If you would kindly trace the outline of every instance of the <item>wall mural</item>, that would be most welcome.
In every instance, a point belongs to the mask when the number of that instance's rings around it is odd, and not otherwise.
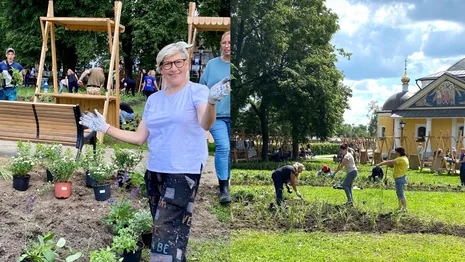
[[[465,106],[465,90],[455,85],[451,81],[446,80],[434,89],[427,94],[421,98],[411,106],[411,108],[438,107],[450,107]]]

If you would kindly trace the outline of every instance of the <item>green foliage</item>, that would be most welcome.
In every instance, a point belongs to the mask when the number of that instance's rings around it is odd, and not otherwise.
[[[293,232],[271,231],[233,230],[231,234],[231,261],[256,261],[256,257],[263,261],[285,262],[290,261],[309,261],[371,261],[375,262],[388,261],[462,261],[465,250],[465,240],[461,237],[448,236],[432,234],[405,234],[385,233],[381,234],[367,233],[344,233],[312,232]],[[393,248],[393,243],[401,243],[402,247]]]
[[[25,143],[18,141],[17,146],[18,144],[18,152],[16,156],[11,159],[13,159],[11,164],[10,167],[11,172],[15,175],[26,175],[32,170],[36,163],[36,161],[32,153],[32,146],[31,142]]]
[[[24,85],[23,84],[23,77],[21,71],[18,70],[14,68],[12,69],[13,73],[12,80],[13,85],[18,86]]]
[[[3,166],[1,167],[0,168],[0,177],[4,178],[2,179],[5,180],[11,180],[13,177],[13,173],[7,168]]]
[[[122,254],[123,252],[130,253],[137,251],[138,248],[137,241],[138,238],[134,231],[129,227],[125,228],[122,228],[118,230],[118,234],[113,238],[112,249],[116,251],[117,253]]]
[[[139,187],[141,195],[146,195],[146,184],[144,178],[144,174],[143,174],[139,172],[132,172],[128,174],[128,176],[131,180],[131,184],[136,187]]]
[[[133,217],[129,221],[129,226],[136,235],[139,235],[143,233],[150,232],[152,228],[153,223],[153,219],[151,214],[149,210],[140,209],[139,210],[135,212]]]
[[[240,66],[234,74],[236,80],[231,83],[234,94],[232,98],[232,126],[236,126],[236,121],[244,108],[250,107],[260,120],[260,132],[265,142],[268,138],[272,121],[278,123],[277,131],[288,127],[294,143],[305,142],[308,136],[315,136],[325,138],[333,134],[334,130],[342,121],[343,114],[348,105],[347,99],[351,96],[351,89],[342,84],[343,75],[335,66],[338,54],[344,57],[349,56],[341,49],[337,49],[329,42],[338,28],[337,15],[324,5],[324,0],[274,1],[264,4],[260,1],[248,1],[236,0],[231,2],[232,14],[236,19],[232,19],[232,49],[236,51],[231,62]]]
[[[112,160],[113,164],[117,167],[118,170],[126,170],[130,171],[131,170],[139,164],[142,159],[142,151],[139,150],[137,151],[120,148],[116,146],[114,148],[115,152],[113,156],[112,155]]]
[[[101,186],[107,184],[107,182],[111,177],[114,172],[114,168],[112,165],[104,163],[100,163],[95,165],[90,166],[88,170],[90,175],[96,182],[96,186]]]
[[[68,149],[63,156],[60,157],[51,162],[49,168],[50,172],[52,173],[54,182],[66,182],[70,180],[76,171],[79,166],[79,163],[75,161],[75,160],[70,150],[71,149]]]
[[[128,225],[130,220],[134,217],[134,210],[131,206],[131,202],[128,200],[123,200],[119,202],[111,202],[110,205],[110,213],[102,220],[107,224],[113,226],[113,231],[116,232]]]
[[[317,155],[325,155],[332,154],[337,155],[339,151],[339,148],[340,144],[330,143],[312,143],[311,146],[311,152]]]
[[[41,165],[46,165],[47,163],[51,163],[60,158],[63,152],[63,148],[62,144],[54,143],[52,144],[36,144],[35,157]]]
[[[90,262],[119,262],[123,261],[124,258],[121,258],[117,259],[116,254],[112,251],[110,247],[107,246],[107,248],[101,248],[97,251],[91,251],[90,254]]]
[[[56,244],[53,240],[54,235],[52,233],[48,233],[48,234],[44,236],[38,235],[39,242],[30,242],[26,249],[25,253],[20,256],[17,261],[18,262],[31,260],[37,262],[54,262],[57,256],[58,258],[57,252],[58,248],[63,248],[67,242],[64,238],[60,238]],[[65,262],[71,262],[78,259],[83,255],[79,252],[74,254],[67,257]]]
[[[233,261],[229,258],[231,257],[230,251],[231,247],[230,242],[222,239],[210,239],[206,241],[200,241],[193,239],[189,239],[189,251],[187,256],[187,260],[191,262],[226,262]],[[253,259],[246,261],[256,261],[257,257],[253,257]]]
[[[91,167],[96,166],[105,162],[105,153],[106,151],[104,147],[98,147],[94,153],[94,151],[92,146],[85,146],[83,155],[81,155],[80,166],[86,170],[89,170]]]

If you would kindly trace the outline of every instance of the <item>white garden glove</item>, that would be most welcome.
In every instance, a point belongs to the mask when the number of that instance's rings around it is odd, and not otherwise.
[[[302,196],[300,192],[298,191],[296,191],[296,195],[300,198],[302,199]]]
[[[230,93],[230,79],[227,77],[222,80],[211,87],[208,98],[208,102],[211,104],[216,104],[217,102],[221,100]]]
[[[106,133],[110,126],[110,125],[106,123],[105,118],[99,113],[97,109],[95,109],[95,113],[85,113],[81,115],[79,124],[80,124],[89,128],[93,131],[99,131],[103,133]]]

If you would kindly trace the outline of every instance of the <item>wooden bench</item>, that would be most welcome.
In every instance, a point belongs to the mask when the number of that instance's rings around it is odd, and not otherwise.
[[[93,145],[94,151],[96,148],[96,133],[79,124],[79,120],[81,113],[79,105],[54,104],[46,103],[37,103],[10,101],[0,101],[0,140],[4,140],[19,141],[17,140],[45,143],[51,143],[55,142],[59,144],[76,146],[78,150],[76,159],[78,159],[85,143],[88,142]]]

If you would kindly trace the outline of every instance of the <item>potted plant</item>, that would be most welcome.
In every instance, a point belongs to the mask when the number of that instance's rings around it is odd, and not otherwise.
[[[18,152],[16,156],[12,158],[12,161],[10,166],[10,170],[13,175],[13,188],[19,191],[26,191],[29,186],[30,176],[28,173],[34,168],[35,164],[35,160],[32,154],[32,145],[30,142],[25,144],[20,141],[18,143]]]
[[[53,182],[53,176],[49,169],[48,170],[48,166],[56,160],[61,157],[63,149],[63,148],[62,144],[52,143],[54,144],[49,145],[37,144],[36,147],[35,157],[40,165],[46,168],[46,176],[47,182]]]
[[[72,187],[72,183],[70,180],[74,174],[78,167],[78,163],[77,163],[72,155],[71,151],[68,149],[63,156],[57,159],[51,163],[49,169],[53,176],[54,181],[55,193],[55,198],[63,198],[65,199],[71,196]]]
[[[95,198],[98,201],[103,201],[109,199],[111,196],[111,188],[108,182],[114,170],[111,165],[100,162],[101,163],[93,163],[88,166],[88,172],[93,181],[89,182],[91,183],[94,182],[93,186]]]
[[[29,243],[24,254],[21,255],[17,260],[17,262],[26,261],[43,261],[50,262],[55,261],[55,258],[58,257],[57,252],[58,248],[63,248],[67,242],[64,238],[60,238],[56,244],[53,240],[53,233],[49,233],[44,236],[38,235],[39,242],[29,242]],[[66,260],[67,262],[71,262],[79,259],[82,255],[82,253],[78,252],[67,257]]]
[[[143,245],[142,243],[137,241],[137,237],[134,231],[129,227],[123,228],[119,230],[117,235],[113,238],[112,249],[116,251],[120,255],[123,257],[123,262],[136,262],[140,261]]]
[[[135,234],[141,238],[143,243],[145,247],[150,247],[152,239],[152,231],[153,219],[151,213],[147,210],[141,209],[134,213],[134,214],[133,218],[129,220],[129,226],[133,231]]]
[[[90,254],[90,262],[119,262],[123,261],[123,258],[121,258],[117,259],[116,254],[112,251],[110,247],[105,248],[107,249],[101,248],[97,251],[91,251]]]
[[[94,168],[100,164],[100,163],[104,163],[104,159],[105,149],[103,148],[99,148],[94,152],[93,148],[91,147],[86,147],[85,150],[85,154],[81,161],[80,162],[80,166],[85,170],[86,176],[86,186],[88,187],[92,187],[97,183],[94,178],[90,175],[90,168]]]
[[[126,183],[128,186],[131,180],[128,175],[140,162],[142,159],[142,151],[136,151],[115,147],[115,152],[113,156],[112,155],[112,160],[118,171],[117,178],[119,187],[121,187]]]
[[[129,226],[129,222],[134,216],[134,210],[131,206],[131,201],[123,199],[119,202],[115,201],[110,201],[110,212],[103,220],[105,223],[113,227],[113,232],[118,234],[119,230]]]

